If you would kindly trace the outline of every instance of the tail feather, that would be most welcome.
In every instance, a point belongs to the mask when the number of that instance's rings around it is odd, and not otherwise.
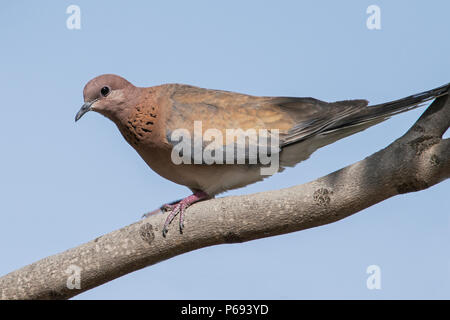
[[[367,106],[367,101],[361,100],[341,101],[329,104],[331,111],[326,113],[321,117],[304,122],[299,123],[286,137],[282,145],[283,149],[280,159],[280,163],[282,167],[292,167],[301,161],[305,160],[317,149],[341,139],[366,129],[389,118],[390,116],[416,108],[428,101],[444,95],[449,94],[450,87],[450,83],[434,89],[393,101],[381,104],[371,106]],[[299,143],[313,136],[316,138],[307,143]]]
[[[336,122],[323,133],[327,133],[347,127],[362,126],[366,124],[372,125],[383,121],[394,115],[414,109],[421,106],[426,102],[445,95],[449,93],[450,87],[450,83],[447,84],[434,89],[426,91],[393,101],[389,102],[366,107],[355,113]]]

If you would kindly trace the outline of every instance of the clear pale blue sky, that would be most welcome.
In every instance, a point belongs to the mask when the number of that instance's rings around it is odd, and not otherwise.
[[[176,82],[259,95],[310,96],[328,101],[365,97],[373,103],[385,102],[450,82],[449,1],[198,1],[143,1],[139,2],[89,1],[12,1],[3,3],[0,12],[0,86],[2,91],[0,138],[0,274],[4,274],[49,255],[57,253],[134,222],[144,213],[166,202],[189,195],[189,190],[164,179],[152,172],[124,140],[112,122],[95,113],[88,114],[75,126],[74,117],[82,103],[82,88],[89,79],[103,73],[117,73],[141,87]],[[128,275],[78,296],[84,299],[107,298],[165,299],[176,298],[275,298],[389,299],[394,298],[450,298],[450,219],[450,182],[446,181],[425,191],[392,198],[337,223],[291,234],[240,244],[215,246],[188,253]],[[324,148],[296,167],[264,181],[227,194],[244,194],[287,187],[309,181],[359,160],[384,147],[405,132],[425,109],[420,108]],[[366,28],[366,7],[375,3],[381,7],[381,30],[371,31]],[[373,263],[381,267],[381,290],[368,290],[366,268]],[[66,9],[72,3],[81,7],[81,30],[68,30]]]

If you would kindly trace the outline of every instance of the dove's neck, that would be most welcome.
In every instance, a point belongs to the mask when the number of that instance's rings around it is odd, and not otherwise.
[[[152,88],[135,88],[133,94],[127,102],[127,107],[122,110],[119,115],[115,116],[113,120],[128,143],[139,152],[142,149],[157,144],[160,138],[160,123],[161,116],[157,100],[156,91]]]

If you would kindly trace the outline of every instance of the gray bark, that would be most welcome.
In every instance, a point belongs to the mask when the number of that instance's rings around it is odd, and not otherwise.
[[[450,177],[450,139],[441,138],[450,125],[450,100],[447,95],[436,99],[407,133],[387,147],[360,161],[309,183],[285,189],[248,195],[220,198],[198,203],[187,209],[183,235],[178,233],[178,223],[172,223],[166,238],[162,236],[161,228],[166,215],[155,215],[58,254],[48,257],[12,272],[0,278],[0,298],[5,299],[66,299],[126,274],[189,251],[212,245],[241,242],[307,229],[337,221],[393,196],[425,189]],[[67,284],[70,279],[70,265],[80,269],[80,289],[69,289]]]

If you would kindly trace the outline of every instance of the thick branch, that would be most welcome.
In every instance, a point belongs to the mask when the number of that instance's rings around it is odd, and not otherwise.
[[[184,234],[178,232],[176,223],[172,224],[166,238],[162,238],[161,227],[166,216],[162,215],[152,216],[72,249],[43,259],[6,275],[0,278],[0,298],[5,299],[66,299],[126,274],[183,253],[204,247],[218,244],[240,242],[297,231],[337,221],[381,201],[399,194],[425,189],[450,177],[450,139],[441,139],[450,124],[450,100],[447,95],[437,99],[405,135],[384,149],[363,160],[311,182],[286,189],[249,195],[220,198],[198,203],[187,209]],[[68,289],[66,272],[71,264],[81,268],[81,289]]]

